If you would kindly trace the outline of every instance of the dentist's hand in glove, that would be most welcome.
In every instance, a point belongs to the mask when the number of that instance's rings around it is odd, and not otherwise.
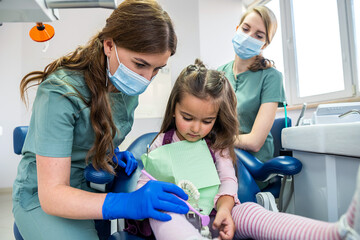
[[[137,160],[136,160],[131,152],[127,151],[120,151],[119,148],[115,148],[114,153],[114,155],[112,159],[115,164],[116,162],[119,166],[120,167],[125,168],[125,172],[128,176],[129,175],[137,168],[138,164]]]
[[[183,214],[187,213],[189,209],[185,202],[184,202],[177,197],[179,197],[187,201],[188,197],[183,190],[174,184],[165,182],[151,180],[141,188],[134,192],[128,193],[108,193],[103,204],[102,209],[103,219],[116,219],[120,218],[137,219],[153,218],[162,221],[167,221],[171,220],[171,216],[161,211]]]

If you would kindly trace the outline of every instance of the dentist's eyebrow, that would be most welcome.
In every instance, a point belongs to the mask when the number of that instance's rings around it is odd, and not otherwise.
[[[145,60],[141,58],[135,58],[137,57],[133,58],[138,61],[147,66],[151,66],[151,64],[146,61]],[[165,64],[165,65],[157,67],[158,68],[162,68],[166,66],[168,64]]]
[[[147,66],[151,66],[152,65],[148,63],[148,62],[141,58],[135,58],[137,57],[133,58],[138,61]]]

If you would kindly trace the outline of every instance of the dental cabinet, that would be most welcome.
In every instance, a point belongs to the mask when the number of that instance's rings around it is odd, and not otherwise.
[[[360,103],[341,103],[339,104],[327,104],[319,105],[312,118],[310,125],[306,125],[287,128],[282,130],[282,147],[293,152],[293,156],[301,161],[303,165],[302,171],[298,174],[294,176],[294,214],[325,221],[335,222],[346,212],[352,198],[355,188],[357,171],[360,164]]]

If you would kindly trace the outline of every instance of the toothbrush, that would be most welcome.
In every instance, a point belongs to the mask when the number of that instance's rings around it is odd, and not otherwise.
[[[206,215],[204,215],[199,212],[194,208],[186,201],[180,198],[178,199],[180,199],[186,203],[190,209],[198,215],[201,219],[202,226],[207,226],[210,222],[210,217]],[[150,175],[147,171],[143,169],[143,170],[140,171],[149,178],[149,179],[157,181],[154,177]]]

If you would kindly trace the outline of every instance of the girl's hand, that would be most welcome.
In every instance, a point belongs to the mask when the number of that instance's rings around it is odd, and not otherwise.
[[[222,209],[218,209],[215,219],[212,225],[213,229],[218,229],[219,231],[219,239],[224,240],[232,240],[234,236],[235,230],[235,225],[231,215],[231,213],[228,209],[224,208],[220,208]]]

